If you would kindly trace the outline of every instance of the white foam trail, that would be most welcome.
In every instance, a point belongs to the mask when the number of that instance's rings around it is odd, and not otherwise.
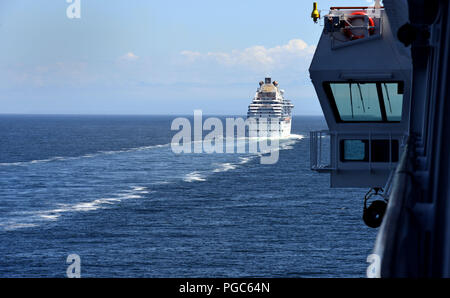
[[[19,166],[23,164],[23,162],[16,162],[12,163],[0,163],[0,166]]]
[[[164,185],[172,183],[169,181],[160,181],[158,182],[154,182],[153,185]]]
[[[107,208],[108,205],[112,205],[127,199],[136,199],[143,198],[143,194],[149,193],[146,187],[138,186],[132,187],[132,189],[116,195],[116,197],[95,199],[95,200],[88,202],[81,202],[73,204],[59,204],[57,208],[48,210],[33,212],[25,212],[30,215],[21,219],[25,221],[36,220],[54,221],[61,217],[64,213],[73,212],[83,212],[94,211],[94,210]],[[16,222],[10,222],[12,223],[0,225],[4,227],[4,230],[14,230],[19,228],[34,227],[38,226],[38,223],[32,223],[32,224]]]
[[[197,170],[186,175],[185,176],[183,179],[183,181],[188,182],[192,182],[199,181],[197,182],[206,181],[205,177],[201,176],[201,175]]]
[[[148,188],[145,187],[142,187],[136,186],[138,187],[133,187],[133,191],[144,191]]]
[[[280,140],[278,148],[272,149],[266,151],[262,151],[254,155],[253,158],[262,156],[264,154],[268,154],[275,151],[288,150],[294,149],[293,145],[299,140],[303,139],[305,137],[302,135],[295,134],[291,134],[288,136],[279,138],[277,137],[269,137],[271,138],[263,137],[249,138],[249,142],[251,139],[252,141],[265,140],[269,139],[270,140],[278,139]]]
[[[4,225],[4,230],[6,231],[10,231],[19,229],[24,228],[36,227],[39,225],[35,224],[32,224],[18,223],[14,223],[12,224]]]
[[[247,137],[248,140],[278,140],[276,139],[281,140],[297,139],[299,140],[304,138],[304,135],[295,134],[291,134],[287,136],[269,136],[262,137],[264,136],[252,137]]]
[[[135,199],[142,198],[142,196],[137,194],[123,194],[119,196],[120,198],[127,199]]]
[[[260,154],[255,154],[257,155],[254,155],[246,157],[240,157],[240,161],[239,164],[245,164],[260,156]]]
[[[240,162],[238,163],[243,164],[245,164],[249,162],[252,158],[248,157],[240,157]]]
[[[42,218],[48,220],[55,220],[59,218],[61,216],[58,214],[43,214],[39,216]]]
[[[59,208],[45,211],[40,211],[40,217],[50,219],[54,218],[62,213],[80,211],[84,212],[89,211],[93,211],[101,208],[105,208],[105,205],[111,205],[117,202],[120,202],[125,199],[137,199],[142,198],[142,195],[135,193],[128,194],[120,194],[116,197],[110,198],[103,198],[94,200],[90,202],[83,202],[71,205],[63,205]],[[143,187],[135,187],[133,190],[137,188],[141,191],[143,191],[147,188]]]
[[[271,152],[269,151],[265,152],[261,152],[257,154],[251,156],[245,157],[239,157],[240,161],[236,164],[230,163],[226,163],[220,164],[220,167],[213,170],[214,173],[223,172],[224,172],[236,169],[239,165],[245,164],[249,162],[255,158],[259,157],[263,154]],[[280,143],[279,148],[275,149],[275,151],[282,150],[290,150],[295,148],[291,145],[293,145],[299,140],[303,139],[304,135],[292,134],[288,136],[279,139],[285,140],[289,140],[285,142],[284,141]],[[257,140],[266,139],[268,138],[261,138],[257,137],[259,138],[246,138],[250,141],[251,140]],[[275,138],[269,138],[272,139],[277,139]],[[193,178],[194,176],[193,177],[189,177],[189,178]]]
[[[90,158],[96,157],[102,155],[106,155],[123,153],[148,150],[165,147],[167,147],[171,144],[162,144],[164,145],[159,145],[145,146],[127,149],[111,151],[99,151],[95,153],[86,154],[81,156],[71,157],[61,157],[59,156],[46,159],[27,161],[20,162],[4,163],[0,163],[0,166],[27,166],[25,165],[44,163],[56,161],[65,161],[77,159]]]
[[[300,139],[298,140],[305,138],[305,136],[303,135],[295,134],[291,134],[286,138],[291,139]]]
[[[222,164],[221,164],[219,168],[214,169],[213,172],[217,173],[218,172],[226,172],[230,170],[233,170],[237,168],[237,165],[230,163],[224,163]]]

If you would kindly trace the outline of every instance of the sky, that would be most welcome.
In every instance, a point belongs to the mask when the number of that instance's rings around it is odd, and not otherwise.
[[[309,77],[308,69],[323,28],[311,20],[312,1],[296,0],[229,0],[225,1],[207,0],[80,0],[80,18],[68,18],[67,10],[73,0],[0,0],[0,113],[33,114],[190,114],[198,108],[205,114],[226,115],[244,115],[260,81],[267,75],[278,81],[285,94],[295,104],[294,115],[321,115],[321,109]],[[325,11],[331,6],[368,5],[369,0],[319,1],[319,8]]]

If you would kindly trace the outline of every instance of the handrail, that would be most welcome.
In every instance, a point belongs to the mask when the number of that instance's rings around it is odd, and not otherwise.
[[[310,166],[311,170],[319,171],[320,172],[333,170],[330,164],[326,165],[322,163],[322,137],[325,135],[332,135],[332,133],[327,130],[322,130],[318,131],[310,131]],[[331,164],[331,159],[330,162]]]
[[[346,7],[330,7],[330,10],[334,10],[349,9],[370,9],[368,8],[376,9],[372,6],[373,7],[363,6],[356,6],[352,7],[348,6]],[[384,9],[384,6],[381,6],[380,9]]]
[[[402,226],[402,212],[404,210],[405,199],[411,194],[411,176],[409,171],[410,161],[410,152],[412,152],[411,140],[409,137],[403,153],[394,174],[391,193],[389,196],[389,201],[385,216],[376,239],[374,253],[381,258],[381,263],[378,269],[381,277],[389,277],[392,272],[391,267],[395,259],[397,247],[396,246],[400,226]]]

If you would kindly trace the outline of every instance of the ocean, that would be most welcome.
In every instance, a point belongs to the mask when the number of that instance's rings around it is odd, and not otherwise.
[[[94,116],[0,115],[0,277],[66,277],[67,255],[78,254],[81,260],[81,277],[365,277],[367,265],[366,258],[371,253],[377,231],[365,226],[362,220],[363,197],[367,189],[330,189],[328,175],[312,172],[309,167],[309,130],[327,129],[323,117],[294,117],[292,127],[295,138],[281,141],[278,163],[261,165],[258,154],[174,154],[169,143],[176,132],[171,130],[172,116]]]

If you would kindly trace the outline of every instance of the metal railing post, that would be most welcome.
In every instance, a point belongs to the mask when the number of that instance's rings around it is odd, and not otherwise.
[[[369,131],[369,170],[371,173],[372,169],[372,133],[373,132]]]

